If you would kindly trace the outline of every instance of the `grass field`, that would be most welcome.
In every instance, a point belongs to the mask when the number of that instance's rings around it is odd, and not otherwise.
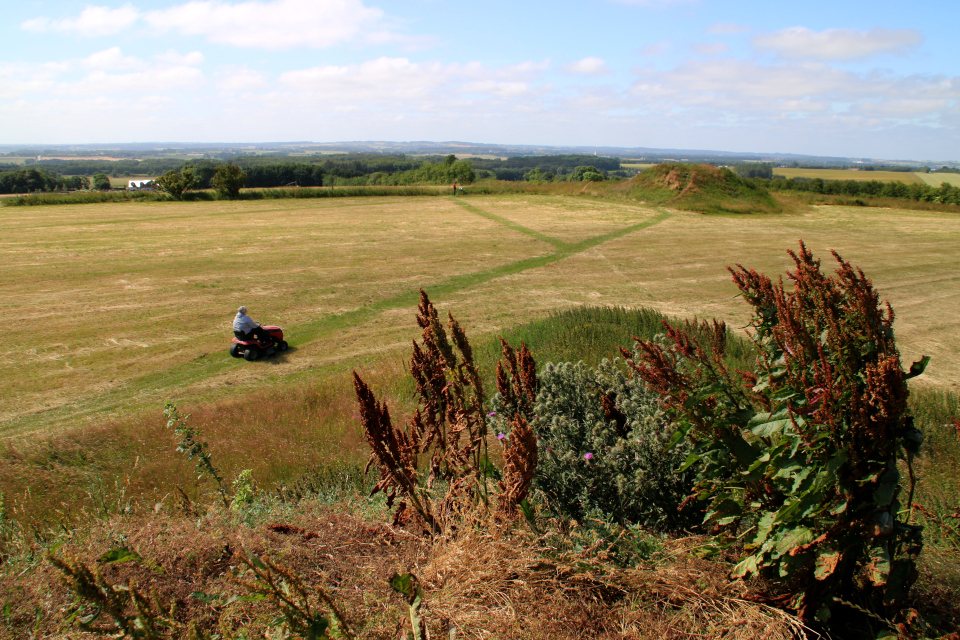
[[[897,181],[909,184],[923,182],[922,175],[908,172],[882,171],[857,171],[837,169],[818,169],[788,168],[774,167],[774,174],[783,176],[787,178],[820,178],[826,180],[844,180],[893,182]]]
[[[927,184],[936,187],[938,187],[945,182],[953,186],[960,186],[960,174],[948,173],[918,173],[914,174]]]
[[[394,198],[257,202],[144,203],[5,209],[0,228],[3,232],[0,281],[9,333],[0,354],[0,382],[8,391],[0,402],[0,433],[9,434],[86,424],[158,407],[167,399],[186,401],[237,397],[253,388],[366,359],[408,343],[417,290],[425,287],[443,307],[453,309],[474,334],[491,333],[554,310],[581,304],[645,305],[673,315],[717,316],[737,325],[748,317],[723,267],[739,262],[775,275],[790,264],[785,252],[801,238],[829,264],[831,248],[863,268],[898,312],[898,334],[905,359],[934,355],[927,383],[954,387],[960,376],[960,218],[953,214],[828,207],[794,215],[743,218],[662,212],[634,204],[571,197],[518,195],[471,198]],[[281,358],[250,365],[227,356],[232,315],[244,303],[256,320],[283,325],[293,350]]]

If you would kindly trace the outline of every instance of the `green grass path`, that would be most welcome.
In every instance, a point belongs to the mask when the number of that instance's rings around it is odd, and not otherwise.
[[[450,294],[506,276],[549,265],[607,242],[650,227],[673,216],[659,209],[657,215],[637,223],[574,243],[565,243],[465,203],[457,201],[460,206],[474,214],[497,222],[511,229],[538,239],[555,248],[554,252],[479,271],[455,276],[423,287],[435,302]],[[236,365],[223,348],[213,353],[204,354],[188,362],[134,379],[122,387],[99,396],[83,399],[69,405],[43,412],[42,423],[50,422],[70,416],[77,417],[90,416],[103,411],[114,410],[135,400],[140,393],[155,394],[159,391],[184,386],[217,374]],[[361,324],[388,310],[413,307],[419,302],[419,290],[411,290],[341,314],[324,316],[315,321],[287,328],[285,332],[292,347],[302,346],[341,330]],[[36,424],[37,414],[10,421],[0,426],[0,434],[14,433],[32,423]]]

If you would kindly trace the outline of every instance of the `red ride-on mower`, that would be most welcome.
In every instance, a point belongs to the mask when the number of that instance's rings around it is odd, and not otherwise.
[[[261,327],[267,332],[269,339],[257,339],[253,337],[246,339],[234,337],[229,351],[230,355],[236,358],[243,357],[248,361],[254,361],[260,357],[287,350],[288,344],[283,338],[283,332],[280,326],[265,325]]]

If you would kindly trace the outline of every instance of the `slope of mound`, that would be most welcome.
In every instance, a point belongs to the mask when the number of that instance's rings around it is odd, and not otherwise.
[[[627,183],[627,195],[655,204],[664,205],[679,209],[703,213],[780,213],[783,209],[782,205],[762,187],[740,178],[728,169],[706,165],[675,163],[665,163],[649,168]]]

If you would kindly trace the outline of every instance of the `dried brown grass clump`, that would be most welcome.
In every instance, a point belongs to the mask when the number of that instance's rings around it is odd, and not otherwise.
[[[240,555],[245,551],[280,567],[299,581],[305,591],[312,594],[322,588],[346,620],[364,622],[365,637],[389,637],[396,624],[395,602],[386,580],[396,569],[414,565],[423,554],[423,541],[404,531],[344,514],[351,508],[346,503],[335,509],[313,506],[308,500],[301,503],[300,514],[282,523],[252,528],[237,525],[225,514],[210,513],[200,518],[173,513],[144,514],[134,517],[114,518],[66,541],[55,554],[75,569],[71,574],[88,576],[86,591],[94,590],[100,585],[131,585],[150,600],[139,603],[174,621],[185,633],[194,622],[198,631],[229,636],[244,628],[254,638],[277,613],[263,602],[246,602],[234,598],[250,595],[241,582],[248,579]],[[71,616],[84,617],[96,612],[96,608],[80,600],[61,581],[61,569],[44,562],[8,568],[0,577],[0,591],[8,605],[7,614],[0,619],[0,638],[55,637],[90,638],[104,636],[78,633],[70,620]],[[116,603],[118,615],[133,616],[137,614],[128,596]],[[110,562],[111,551],[122,547],[130,552],[126,560]],[[111,624],[106,613],[93,622],[108,628]]]
[[[667,543],[669,559],[655,567],[617,569],[588,552],[559,554],[528,534],[502,525],[435,542],[421,571],[428,595],[426,609],[432,621],[450,621],[465,637],[544,638],[706,638],[784,640],[802,637],[807,630],[796,618],[777,609],[750,601],[751,593],[743,582],[729,582],[726,566],[690,557],[687,552],[693,540],[678,540]]]
[[[799,637],[801,628],[793,617],[750,600],[752,593],[743,582],[729,582],[726,565],[691,557],[690,550],[703,542],[699,538],[665,541],[665,553],[657,565],[621,570],[604,561],[596,549],[564,551],[516,525],[487,517],[482,526],[464,526],[456,536],[441,536],[429,541],[400,528],[348,515],[352,505],[322,506],[303,500],[295,516],[250,528],[232,523],[225,515],[209,514],[202,518],[164,513],[112,519],[86,535],[67,541],[57,553],[71,556],[88,567],[97,567],[106,585],[131,584],[144,593],[156,593],[155,612],[170,612],[181,629],[228,637],[242,629],[251,637],[259,637],[278,612],[268,604],[235,598],[251,594],[242,584],[255,578],[241,556],[259,557],[278,581],[297,583],[301,601],[334,607],[360,638],[400,638],[408,606],[387,584],[394,573],[416,573],[423,588],[422,616],[434,637],[444,637],[454,627],[458,638],[713,638],[778,640]],[[0,589],[11,603],[0,637],[96,637],[77,632],[67,618],[94,612],[60,584],[56,567],[42,564],[0,576]],[[121,543],[143,561],[105,562],[106,553]],[[134,615],[130,604],[118,614]]]

